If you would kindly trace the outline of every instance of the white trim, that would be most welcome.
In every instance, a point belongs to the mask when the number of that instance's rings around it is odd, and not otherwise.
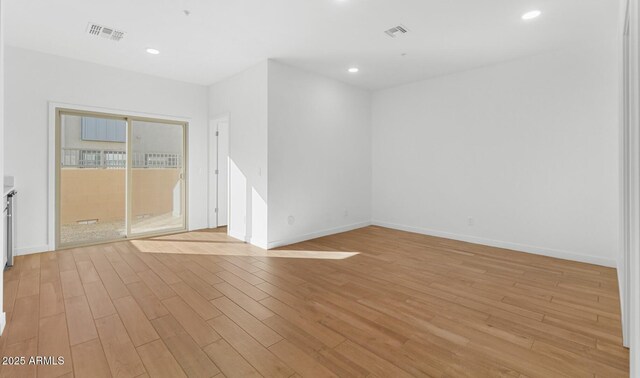
[[[116,114],[124,116],[154,118],[158,118],[173,121],[190,123],[190,117],[150,113],[119,109],[68,103],[48,101],[48,196],[47,215],[48,225],[47,246],[45,250],[55,250],[55,191],[56,187],[55,178],[55,155],[56,151],[55,144],[56,112],[57,108],[73,109],[79,111],[98,112]],[[188,181],[191,176],[189,170],[189,165],[190,161],[187,156],[187,164],[185,171]],[[187,127],[185,138],[188,144],[189,135],[189,131]],[[34,248],[22,248],[18,250],[24,250],[29,251]],[[186,225],[189,230],[188,225],[192,223],[187,218]],[[185,194],[188,199],[188,193]],[[36,253],[34,252],[25,252],[28,253]]]
[[[626,1],[629,20],[629,28],[628,73],[624,81],[628,89],[628,97],[624,103],[628,105],[625,112],[626,125],[623,145],[626,149],[622,162],[625,167],[622,183],[628,192],[623,205],[623,210],[627,209],[625,216],[626,223],[623,229],[625,233],[622,243],[624,248],[622,261],[625,277],[623,290],[625,303],[623,307],[629,321],[623,326],[629,334],[624,343],[630,346],[630,377],[640,378],[640,105],[640,55],[639,48],[640,8],[638,0]]]
[[[622,99],[621,157],[620,162],[622,174],[620,183],[622,187],[621,226],[621,253],[619,270],[620,274],[620,284],[624,345],[630,347],[630,377],[640,378],[640,108],[639,104],[640,94],[639,26],[640,18],[640,7],[637,0],[626,0],[622,9],[625,13],[622,20],[623,27],[629,27],[621,35],[628,35],[628,48],[625,54],[620,54],[623,58],[622,71],[622,90],[625,95]]]
[[[6,312],[2,312],[0,315],[0,335],[2,335],[6,325]]]
[[[301,242],[326,236],[349,231],[369,226],[372,224],[369,220],[365,222],[361,222],[339,227],[310,233],[298,236],[288,238],[268,243],[267,249],[271,249],[292,244]]]
[[[590,256],[573,252],[552,249],[516,243],[490,239],[467,235],[463,235],[442,231],[404,225],[397,224],[378,220],[374,220],[372,224],[378,226],[389,228],[431,236],[439,237],[500,248],[513,250],[515,251],[580,262],[588,263],[608,267],[616,267],[616,259],[609,259],[596,256]]]
[[[267,244],[265,243],[260,242],[256,242],[254,243],[250,237],[246,242],[254,246],[265,250],[269,249]]]
[[[15,256],[21,256],[31,254],[53,251],[53,249],[49,249],[49,245],[43,245],[39,246],[36,246],[20,248],[16,248],[15,251]]]
[[[243,235],[236,234],[232,232],[232,231],[228,229],[227,232],[228,236],[244,242],[250,243],[250,238],[248,239]]]
[[[620,249],[618,260],[618,282],[619,286],[622,330],[624,346],[629,346],[630,338],[630,287],[629,283],[630,277],[629,251],[631,250],[631,225],[633,220],[632,197],[633,189],[631,177],[632,160],[631,162],[632,146],[630,135],[630,99],[628,95],[630,88],[630,63],[629,58],[631,53],[628,31],[628,10],[629,2],[628,0],[621,6],[620,27],[619,36],[621,36],[619,53],[620,61],[619,67],[621,71],[620,80],[620,130],[619,134],[620,166]]]

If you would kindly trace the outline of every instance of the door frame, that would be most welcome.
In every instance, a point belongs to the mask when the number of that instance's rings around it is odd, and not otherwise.
[[[188,146],[190,118],[168,115],[153,114],[91,106],[63,103],[49,102],[48,153],[48,225],[47,250],[52,251],[57,249],[100,244],[123,240],[129,240],[147,237],[179,233],[187,231],[189,226],[189,153]],[[183,177],[182,184],[183,196],[182,203],[184,215],[182,228],[141,234],[129,235],[124,238],[120,239],[61,246],[59,238],[59,201],[60,193],[59,188],[60,158],[59,154],[61,121],[60,113],[70,114],[91,115],[108,118],[127,119],[127,142],[130,138],[129,120],[166,123],[183,125]],[[127,191],[126,198],[126,211],[129,212],[129,194],[130,190],[129,179],[129,169],[127,169],[126,178]],[[128,152],[127,165],[131,156]],[[129,213],[124,221],[128,223]],[[127,151],[129,152],[129,142],[127,143]],[[126,224],[128,233],[130,225]]]
[[[208,195],[207,220],[209,228],[217,228],[219,224],[218,213],[214,210],[219,208],[219,175],[214,172],[219,169],[220,163],[218,154],[219,148],[219,139],[215,133],[218,132],[218,124],[222,122],[227,122],[227,130],[229,130],[229,124],[230,118],[228,114],[210,118],[208,126]],[[229,173],[227,168],[227,223],[227,227],[229,226],[230,206],[229,195]],[[229,142],[229,135],[227,135],[227,153],[229,154],[230,143]],[[215,166],[211,163],[215,160]],[[215,196],[215,202],[212,200]],[[227,228],[227,233],[230,231]]]
[[[630,376],[640,375],[640,324],[639,320],[640,312],[640,160],[640,108],[638,100],[640,95],[640,68],[638,38],[640,7],[637,0],[626,0],[624,8],[622,38],[622,93],[620,145],[621,189],[621,207],[620,211],[621,223],[621,243],[622,256],[618,263],[620,278],[623,336],[623,344],[630,348]]]

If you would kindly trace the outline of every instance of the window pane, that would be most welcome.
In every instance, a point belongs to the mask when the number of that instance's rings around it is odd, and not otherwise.
[[[98,124],[106,125],[106,119],[80,117],[75,115],[62,115],[60,135],[60,179],[59,217],[60,241],[62,245],[84,244],[116,239],[125,237],[125,203],[126,153],[124,144],[94,140],[82,137],[89,134],[97,137]],[[125,120],[118,120],[119,124],[126,124]]]
[[[132,168],[131,197],[132,209],[131,230],[133,234],[156,232],[164,230],[182,229],[184,225],[184,193],[182,176],[183,172],[183,126],[171,124],[152,122],[132,121]]]

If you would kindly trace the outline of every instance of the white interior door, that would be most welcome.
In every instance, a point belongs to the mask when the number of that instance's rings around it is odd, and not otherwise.
[[[218,210],[217,215],[217,227],[228,226],[228,177],[229,133],[229,124],[227,120],[217,122],[218,139],[217,158],[217,167],[218,171],[217,178],[217,206]]]
[[[208,207],[208,228],[217,228],[217,177],[216,173],[217,167],[217,152],[218,148],[217,143],[217,121],[213,120],[209,124],[209,139],[208,143],[209,147],[209,154],[208,158],[209,162],[208,183],[209,190]]]
[[[228,164],[228,151],[229,139],[228,134],[229,128],[227,119],[218,119],[210,121],[209,138],[209,165],[210,169],[209,178],[209,227],[214,228],[228,225]]]

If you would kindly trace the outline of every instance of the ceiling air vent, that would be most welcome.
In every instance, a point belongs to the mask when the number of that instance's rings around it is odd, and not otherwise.
[[[407,28],[401,25],[399,25],[385,31],[385,35],[386,34],[391,37],[394,38],[400,35],[405,34],[409,31],[408,30]]]
[[[98,24],[93,23],[89,23],[87,27],[87,33],[92,36],[98,36],[107,39],[115,41],[119,41],[123,38],[125,33],[122,31],[117,30],[113,28],[106,27]]]

